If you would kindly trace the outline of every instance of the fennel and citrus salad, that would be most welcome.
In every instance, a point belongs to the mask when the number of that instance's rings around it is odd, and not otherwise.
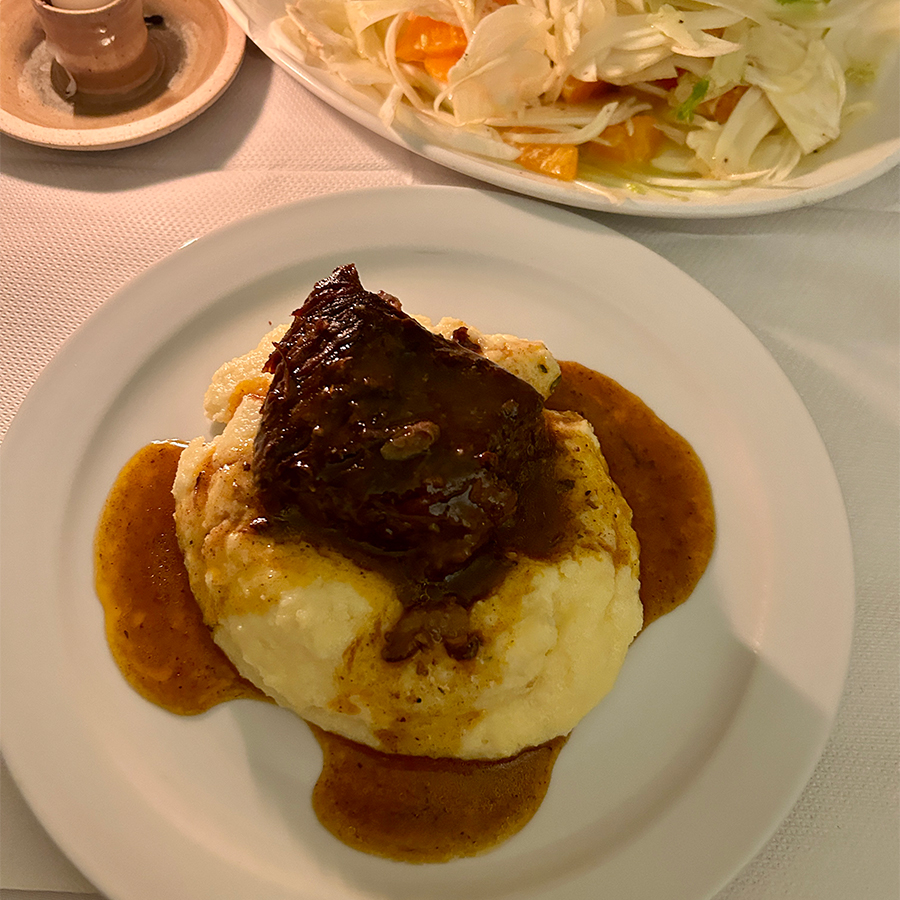
[[[786,179],[803,157],[836,140],[848,118],[866,111],[866,100],[848,102],[848,87],[874,82],[881,59],[897,44],[898,0],[463,0],[291,0],[277,26],[280,46],[368,97],[385,126],[410,125],[453,150],[516,165],[564,181],[580,180],[598,190],[636,184],[666,192],[726,188],[739,184],[776,184]]]

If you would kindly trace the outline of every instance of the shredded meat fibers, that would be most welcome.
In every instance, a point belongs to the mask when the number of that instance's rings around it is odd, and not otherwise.
[[[277,527],[317,532],[376,559],[391,560],[407,584],[400,596],[408,606],[420,607],[414,619],[423,620],[422,610],[449,603],[466,608],[497,580],[497,567],[486,563],[503,558],[503,548],[513,542],[526,505],[551,449],[538,391],[462,343],[436,335],[402,312],[396,298],[364,290],[354,266],[347,264],[317,284],[268,360],[266,370],[273,374],[254,448],[254,474],[266,518]],[[473,651],[454,613],[452,643]],[[431,619],[449,621],[446,609]],[[409,651],[406,641],[395,653]]]

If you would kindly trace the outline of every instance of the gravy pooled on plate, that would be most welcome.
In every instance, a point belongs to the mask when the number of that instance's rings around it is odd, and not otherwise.
[[[207,394],[207,413],[226,427],[220,436],[187,445],[149,445],[125,468],[106,508],[97,539],[97,580],[112,651],[132,684],[141,668],[128,661],[135,620],[151,621],[168,602],[152,579],[120,578],[154,542],[110,540],[130,531],[116,524],[175,488],[175,517],[164,511],[152,527],[167,534],[164,568],[171,568],[181,605],[203,613],[175,653],[188,671],[230,670],[220,691],[189,687],[174,666],[142,664],[145,680],[183,679],[171,703],[164,687],[141,693],[176,713],[194,712],[235,696],[263,696],[295,711],[312,725],[326,760],[312,800],[322,823],[350,846],[396,859],[437,862],[485,851],[520,830],[541,804],[557,754],[573,726],[611,689],[628,646],[643,624],[689,594],[711,554],[715,526],[708,484],[691,447],[620,386],[572,363],[559,366],[541,343],[481,333],[457,320],[417,321],[403,314],[396,299],[364,291],[352,266],[319,283],[289,328],[276,329],[253,351],[221,367]],[[651,588],[651,608],[638,581],[638,538],[642,551],[675,575]],[[624,453],[605,459],[594,433],[606,423],[644,457]],[[688,534],[689,546],[661,551],[669,531]],[[628,490],[641,494],[632,529]],[[681,516],[702,524],[684,533]],[[701,561],[686,569],[679,557]]]

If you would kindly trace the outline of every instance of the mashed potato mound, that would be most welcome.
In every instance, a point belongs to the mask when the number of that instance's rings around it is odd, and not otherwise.
[[[384,751],[437,757],[502,758],[566,733],[611,690],[629,646],[642,624],[638,571],[638,542],[631,525],[631,512],[611,478],[592,428],[575,413],[546,412],[552,434],[565,450],[557,456],[555,478],[575,484],[566,496],[576,538],[570,553],[553,562],[521,556],[493,594],[473,605],[470,620],[483,642],[473,660],[452,660],[440,644],[399,662],[386,662],[381,655],[384,637],[403,612],[391,582],[333,550],[298,540],[276,540],[249,525],[259,513],[250,468],[260,412],[270,378],[260,370],[286,325],[266,335],[255,350],[220,367],[204,399],[208,417],[226,426],[213,440],[196,439],[183,451],[174,488],[177,532],[195,594],[215,639],[244,676],[279,703],[320,727]],[[506,335],[483,335],[468,325],[468,334],[489,358],[548,395],[560,370],[544,345]],[[434,325],[419,317],[421,323],[446,336],[465,323],[447,318]]]

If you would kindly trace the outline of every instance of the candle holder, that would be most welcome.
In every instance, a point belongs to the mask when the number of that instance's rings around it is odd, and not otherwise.
[[[118,102],[134,98],[150,90],[165,68],[164,53],[158,43],[149,39],[149,33],[143,10],[143,0],[111,0],[105,3],[92,0],[55,0],[60,5],[51,5],[43,0],[31,0],[55,62],[50,74],[54,89],[65,98],[77,97]],[[79,8],[86,2],[93,4],[90,8]]]

